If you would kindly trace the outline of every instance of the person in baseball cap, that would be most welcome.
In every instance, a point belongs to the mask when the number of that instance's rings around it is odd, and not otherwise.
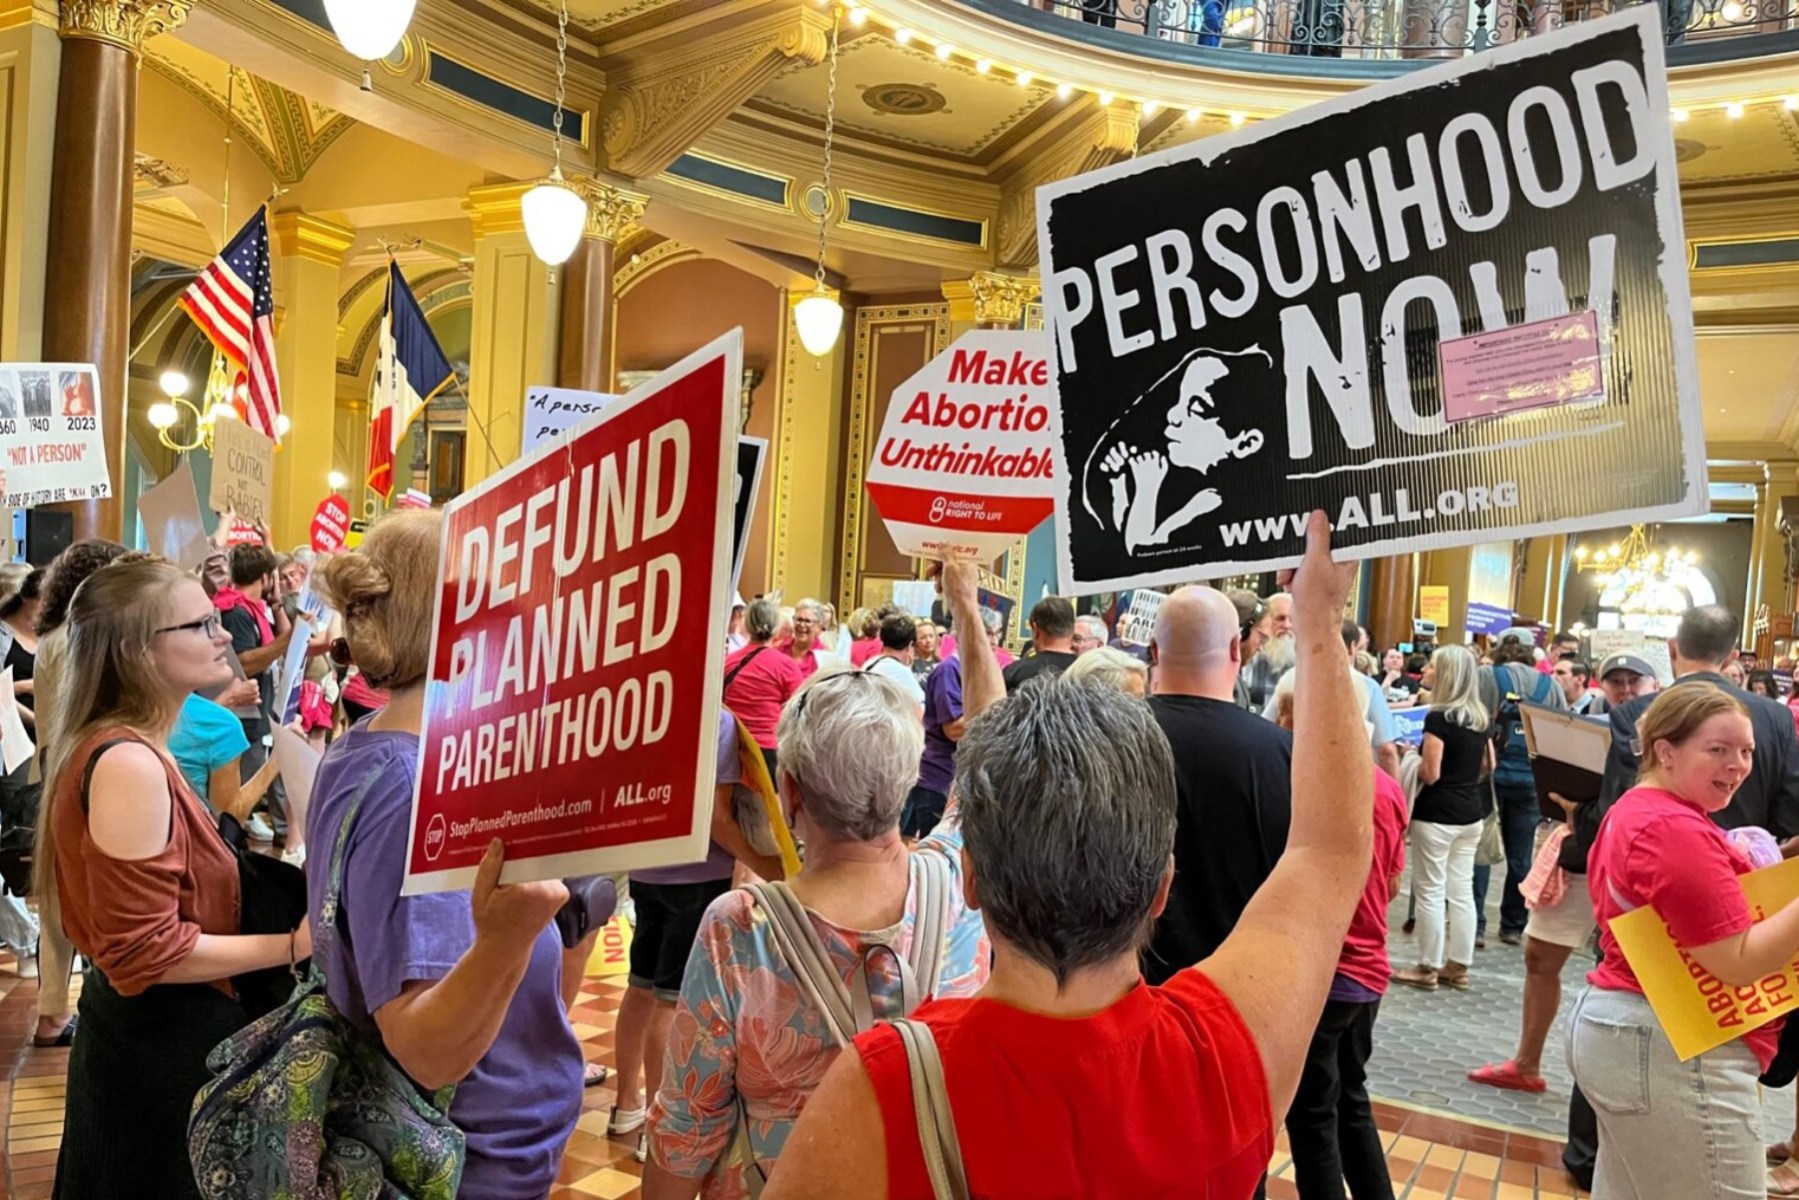
[[[1654,666],[1645,658],[1635,653],[1622,652],[1610,655],[1603,662],[1598,673],[1599,681],[1610,707],[1618,708],[1632,698],[1658,691],[1659,685]]]

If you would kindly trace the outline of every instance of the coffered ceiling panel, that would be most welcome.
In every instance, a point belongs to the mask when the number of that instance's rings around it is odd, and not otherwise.
[[[1799,174],[1799,115],[1775,103],[1748,105],[1741,117],[1732,118],[1721,108],[1696,109],[1674,127],[1682,182],[1729,182],[1790,177]]]
[[[929,51],[901,45],[885,37],[868,35],[844,42],[839,55],[837,121],[844,135],[893,147],[979,158],[1047,106],[1060,107],[1053,89],[1037,84],[1021,87],[1009,77],[983,73],[962,60],[940,61]],[[767,114],[791,116],[822,127],[828,93],[828,64],[793,67],[765,87],[747,107]]]

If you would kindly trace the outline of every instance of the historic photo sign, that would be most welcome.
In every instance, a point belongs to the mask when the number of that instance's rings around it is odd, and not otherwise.
[[[1659,15],[1647,7],[1477,54],[1236,132],[1155,154],[1039,190],[1038,203],[1054,401],[1060,587],[1076,593],[1219,576],[1298,562],[1307,510],[1330,513],[1336,545],[1365,557],[1705,512],[1705,464]]]

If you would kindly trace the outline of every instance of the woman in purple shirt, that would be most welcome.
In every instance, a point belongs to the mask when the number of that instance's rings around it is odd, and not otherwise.
[[[567,895],[556,881],[496,886],[501,851],[496,840],[470,894],[400,895],[418,750],[442,514],[412,509],[391,515],[371,529],[358,551],[336,556],[320,570],[322,594],[343,617],[352,657],[370,682],[392,691],[388,707],[359,723],[329,749],[316,777],[309,831],[331,845],[360,795],[347,847],[337,932],[322,962],[331,1000],[345,1017],[379,1040],[398,1065],[425,1091],[456,1084],[449,1115],[468,1140],[459,1200],[517,1200],[548,1195],[582,1104],[583,1058],[560,996],[561,942],[551,922]],[[320,854],[307,863],[311,916],[316,936],[330,856]]]

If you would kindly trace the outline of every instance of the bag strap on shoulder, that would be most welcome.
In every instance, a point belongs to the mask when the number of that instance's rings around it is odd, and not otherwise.
[[[777,950],[793,971],[803,991],[826,1019],[828,1028],[839,1048],[846,1048],[858,1030],[850,996],[804,909],[784,882],[773,881],[751,884],[746,889],[768,917],[770,930]]]
[[[915,1119],[925,1164],[936,1200],[968,1200],[969,1191],[957,1133],[946,1087],[939,1050],[929,1025],[908,1019],[892,1022],[906,1053],[910,1076]]]
[[[948,916],[950,880],[948,863],[942,855],[930,852],[912,854],[911,862],[919,890],[908,965],[924,999],[934,995],[940,981],[945,955],[945,936]]]
[[[721,688],[721,692],[729,687],[740,672],[753,660],[769,647],[765,645],[753,649],[747,654],[725,675]]]

